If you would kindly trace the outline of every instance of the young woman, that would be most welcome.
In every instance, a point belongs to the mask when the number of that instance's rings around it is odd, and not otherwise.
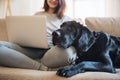
[[[10,67],[26,68],[29,69],[41,69],[41,71],[44,67],[45,68],[41,63],[42,62],[36,61],[39,60],[48,49],[42,49],[26,47],[20,46],[16,44],[10,43],[11,42],[0,41],[0,65]],[[38,12],[34,15],[45,15],[47,19],[46,25],[47,29],[48,44],[50,48],[53,46],[52,41],[52,32],[57,29],[59,29],[61,24],[66,21],[71,20],[69,17],[64,15],[65,10],[66,6],[65,0],[45,0],[44,5],[44,11],[42,12]],[[65,57],[69,59],[67,60],[73,59],[72,57],[66,56]],[[56,47],[55,49],[57,49]]]

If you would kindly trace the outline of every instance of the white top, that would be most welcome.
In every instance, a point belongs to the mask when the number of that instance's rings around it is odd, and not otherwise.
[[[71,18],[65,15],[65,17],[64,15],[62,19],[60,19],[55,15],[57,14],[50,14],[46,12],[38,12],[34,15],[42,15],[46,16],[46,23],[47,33],[48,41],[48,45],[49,47],[53,46],[52,41],[52,32],[60,28],[60,26],[63,22],[73,20]]]

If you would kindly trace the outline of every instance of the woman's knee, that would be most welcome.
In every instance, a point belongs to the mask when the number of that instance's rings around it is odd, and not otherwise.
[[[8,42],[4,41],[0,41],[0,46],[7,46],[8,44]]]
[[[13,48],[14,46],[18,46],[17,45],[10,42],[4,41],[0,41],[0,47],[3,46],[9,48]]]
[[[54,66],[54,68],[66,66],[71,64],[75,64],[74,63],[77,57],[77,54],[75,48],[73,47],[72,46],[66,49],[61,48],[57,46],[53,46],[52,48],[47,51],[40,61],[42,61],[40,62],[47,66],[53,68]]]

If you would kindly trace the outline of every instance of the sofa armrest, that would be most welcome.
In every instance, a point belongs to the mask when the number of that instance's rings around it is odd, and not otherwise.
[[[8,41],[8,39],[7,32],[5,19],[0,19],[0,40],[4,41]]]

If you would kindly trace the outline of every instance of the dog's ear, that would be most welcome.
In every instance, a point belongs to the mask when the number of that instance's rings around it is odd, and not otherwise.
[[[76,39],[79,38],[82,32],[83,25],[82,25],[78,22],[74,22],[74,28],[75,26],[74,30],[75,28],[75,34],[74,34]]]
[[[93,35],[91,31],[89,31],[89,28],[88,30],[85,26],[84,29],[82,29],[81,35],[79,40],[79,44],[81,51],[85,52],[89,50],[92,45],[94,44],[96,39]]]

